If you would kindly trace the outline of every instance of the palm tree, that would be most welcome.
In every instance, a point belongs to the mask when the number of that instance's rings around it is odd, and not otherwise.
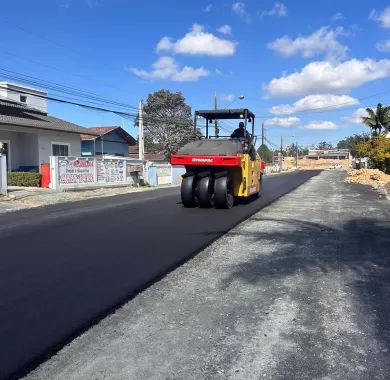
[[[384,108],[380,102],[377,106],[376,111],[370,108],[365,108],[369,116],[365,117],[361,117],[362,123],[366,125],[370,128],[373,135],[377,135],[381,133],[383,128],[384,131],[390,131],[390,106],[384,106]]]

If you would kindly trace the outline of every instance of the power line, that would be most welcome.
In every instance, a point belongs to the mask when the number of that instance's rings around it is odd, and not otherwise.
[[[61,99],[53,96],[47,96],[36,94],[26,91],[16,91],[0,85],[0,89],[5,89],[11,92],[19,94],[32,95],[38,98],[45,99],[59,103],[72,105],[91,110],[95,111],[112,113],[127,119],[134,121],[139,117],[138,114],[120,111],[110,108],[103,107],[77,102],[79,101],[73,101]],[[154,123],[158,122],[165,123],[173,123],[179,125],[188,125],[189,120],[184,117],[180,118],[167,118],[155,117],[145,114],[143,120],[146,122],[150,122]],[[16,104],[9,103],[9,106],[17,108],[20,108],[20,105]],[[144,126],[147,128],[147,125]]]
[[[111,83],[101,80],[101,78],[96,79],[98,78],[88,75],[81,74],[79,73],[75,73],[63,70],[57,67],[52,66],[32,59],[31,58],[23,57],[14,53],[9,52],[2,49],[0,52],[0,54],[4,54],[17,59],[28,62],[33,63],[33,64],[54,70],[58,72],[64,73],[71,76],[84,79],[91,81],[98,82],[102,84],[106,87],[109,87],[116,90],[123,91],[123,89],[119,89],[121,88],[115,86]]]
[[[99,101],[106,104],[114,105],[119,107],[133,110],[137,110],[137,107],[133,106],[120,102],[109,99],[104,98],[94,93],[76,88],[71,86],[62,85],[54,82],[52,82],[35,77],[15,72],[11,70],[4,68],[0,68],[0,72],[3,77],[10,80],[14,80],[19,81],[25,84],[37,86],[60,93],[64,93],[82,98]]]

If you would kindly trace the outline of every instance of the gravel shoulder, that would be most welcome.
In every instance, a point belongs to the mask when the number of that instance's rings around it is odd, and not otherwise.
[[[388,201],[367,187],[344,182],[345,173],[340,171],[325,171],[245,221],[191,260],[142,293],[72,342],[25,378],[32,379],[277,379],[386,379],[390,370],[390,209]]]

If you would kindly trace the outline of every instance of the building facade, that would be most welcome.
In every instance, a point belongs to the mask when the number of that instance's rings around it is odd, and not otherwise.
[[[81,134],[81,147],[83,156],[109,155],[121,157],[128,157],[128,153],[129,147],[136,144],[136,140],[120,126],[108,126],[104,127],[99,127],[87,128],[90,132],[95,134],[95,136]]]
[[[6,156],[7,171],[38,171],[41,163],[49,163],[49,156],[81,156],[81,149],[80,134],[94,134],[88,129],[47,114],[47,100],[44,92],[19,85],[8,83],[6,87],[3,81],[0,85],[1,90],[8,89],[0,94],[0,145],[1,153]],[[22,95],[27,97],[20,100]]]

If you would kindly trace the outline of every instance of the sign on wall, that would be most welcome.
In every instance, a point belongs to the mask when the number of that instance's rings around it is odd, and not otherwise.
[[[120,183],[124,182],[125,170],[125,161],[121,160],[97,160],[97,183]]]
[[[67,185],[86,185],[94,183],[95,161],[93,160],[87,160],[77,159],[66,157],[58,158],[58,166],[59,184],[60,186]]]
[[[124,158],[98,158],[94,157],[88,158],[50,156],[50,177],[51,175],[50,187],[57,190],[64,189],[98,186],[122,185],[139,183],[140,178],[143,172],[143,163],[136,160],[132,160]]]

